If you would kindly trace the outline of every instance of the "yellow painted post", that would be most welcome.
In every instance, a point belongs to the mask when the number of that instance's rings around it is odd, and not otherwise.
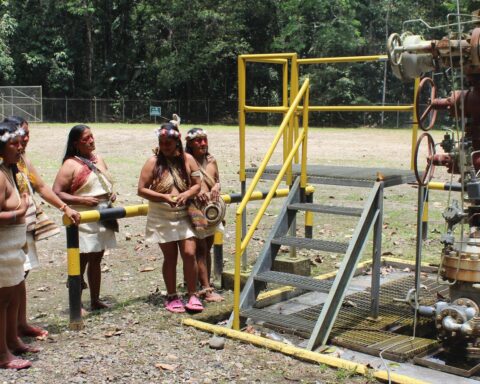
[[[292,105],[294,101],[298,94],[299,85],[298,80],[298,71],[297,56],[296,54],[292,56],[291,63],[291,71],[290,94],[290,105]],[[295,130],[298,130],[298,119],[295,112],[291,117],[289,124],[288,137],[288,149],[287,153],[289,153],[293,146],[294,138],[294,134]],[[291,186],[293,182],[292,171],[291,163],[287,169],[286,180],[288,186]]]
[[[238,94],[239,102],[238,100],[239,116],[239,140],[240,160],[240,164],[239,177],[241,182],[246,181],[245,166],[245,110],[244,110],[246,102],[246,64],[244,59],[239,55],[238,62]]]
[[[234,288],[233,313],[233,319],[232,328],[235,330],[239,330],[240,328],[239,305],[240,306],[241,266],[242,249],[241,245],[242,241],[242,225],[242,213],[237,212],[236,217],[236,223],[235,258]]]
[[[306,79],[307,86],[303,100],[302,124],[303,128],[302,158],[301,167],[301,173],[300,186],[302,190],[305,190],[307,183],[307,149],[308,135],[309,113],[309,79]]]
[[[413,120],[412,129],[412,137],[411,158],[411,170],[414,170],[414,154],[417,140],[418,130],[418,123],[417,118],[416,103],[417,93],[420,81],[420,78],[415,78],[414,87],[413,109],[413,113],[412,122]]]
[[[286,110],[283,114],[284,118],[288,110],[288,61],[283,65],[282,88],[282,106],[287,109]],[[288,150],[288,134],[284,133],[283,140],[283,161],[284,163],[287,156]]]

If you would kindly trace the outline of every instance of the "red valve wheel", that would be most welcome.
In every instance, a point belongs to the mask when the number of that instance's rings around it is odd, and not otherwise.
[[[419,127],[424,131],[428,131],[433,128],[435,123],[438,111],[433,107],[433,102],[436,98],[437,92],[437,88],[432,78],[426,77],[421,80],[419,85],[415,99],[416,116]],[[423,92],[428,88],[426,87],[430,86],[430,94],[425,104],[426,106],[422,111],[422,101]]]
[[[433,177],[434,170],[435,166],[433,163],[433,159],[435,154],[435,144],[433,138],[429,133],[425,132],[419,138],[416,145],[414,156],[414,171],[416,179],[419,185],[425,187],[430,181]],[[423,174],[419,172],[419,160],[420,151],[423,150],[422,144],[426,140],[426,148],[427,152],[426,161],[426,165]],[[422,152],[422,157],[424,154]]]

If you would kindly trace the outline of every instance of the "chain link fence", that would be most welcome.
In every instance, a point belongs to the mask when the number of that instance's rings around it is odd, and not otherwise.
[[[238,124],[238,101],[234,99],[198,99],[184,100],[180,99],[164,100],[142,100],[106,99],[94,97],[90,99],[70,98],[43,98],[43,122],[74,123],[78,122],[85,123],[161,123],[170,119],[173,113],[180,115],[184,123],[193,124]],[[411,113],[385,112],[382,120],[381,112],[337,112],[333,113],[323,112],[315,112],[310,115],[310,125],[321,127],[404,127],[410,125],[412,120]],[[267,126],[280,124],[283,117],[283,114],[257,113],[247,113],[247,124]],[[268,100],[247,101],[247,105],[257,105],[261,106],[278,105],[276,102]],[[150,116],[150,106],[161,107],[161,117]]]

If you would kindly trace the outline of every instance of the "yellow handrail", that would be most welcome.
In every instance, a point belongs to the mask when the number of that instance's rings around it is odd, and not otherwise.
[[[260,165],[242,201],[239,205],[236,212],[236,237],[235,244],[236,248],[235,257],[234,298],[234,309],[233,328],[239,330],[240,280],[241,257],[253,235],[261,219],[272,199],[275,192],[283,178],[291,166],[291,163],[297,153],[300,146],[303,142],[301,177],[302,186],[306,186],[306,145],[308,122],[309,80],[307,78],[292,103],[282,122],[278,131],[264,159]],[[289,153],[270,190],[244,238],[242,242],[242,215],[253,192],[269,162],[275,149],[296,111],[302,98],[304,99],[303,118],[303,127]]]

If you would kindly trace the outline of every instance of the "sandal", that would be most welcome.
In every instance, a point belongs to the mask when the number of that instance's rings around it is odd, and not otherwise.
[[[188,302],[185,306],[186,309],[192,312],[199,312],[203,311],[204,308],[200,300],[194,295],[191,295]]]
[[[164,305],[167,310],[173,313],[181,313],[185,312],[185,308],[183,302],[177,297],[173,297],[175,298],[167,298]]]

